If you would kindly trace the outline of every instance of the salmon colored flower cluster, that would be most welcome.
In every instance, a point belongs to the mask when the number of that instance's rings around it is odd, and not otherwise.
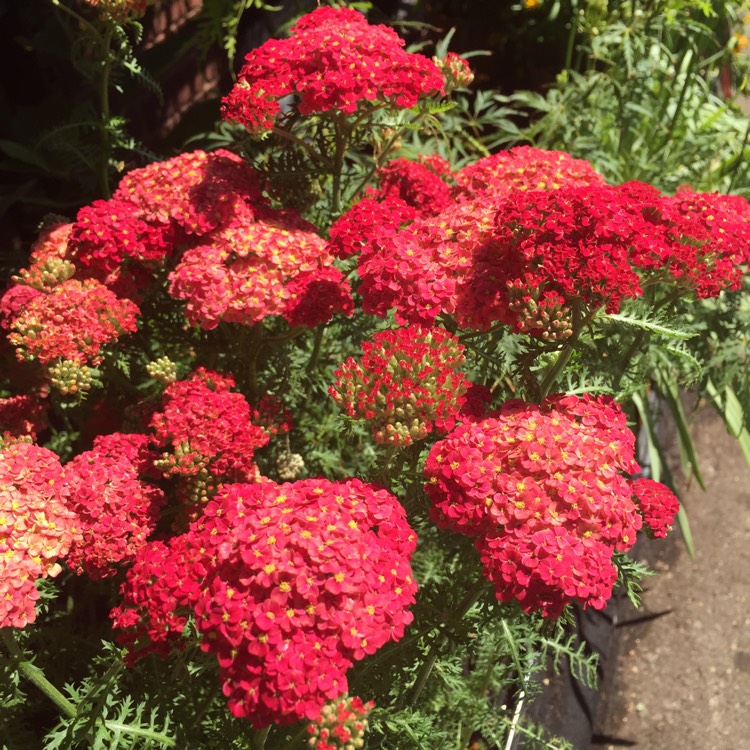
[[[565,152],[543,150],[528,146],[519,146],[481,159],[461,169],[456,176],[457,196],[467,198],[487,191],[499,199],[515,190],[553,190],[565,187],[601,186],[605,184],[604,178],[596,172],[589,162],[581,159],[575,159]]]
[[[156,526],[160,509],[165,501],[163,491],[149,480],[159,476],[153,466],[154,456],[148,448],[149,437],[145,435],[116,433],[95,438],[93,449],[79,454],[65,466],[65,482],[69,494],[68,507],[78,515],[80,538],[73,544],[67,559],[68,565],[79,573],[84,572],[94,580],[115,575],[119,565],[132,562]]]
[[[58,559],[63,559],[78,536],[76,515],[68,508],[67,493],[63,478],[63,470],[57,455],[51,451],[27,442],[0,443],[0,627],[22,628],[36,620],[35,602],[40,597],[35,585],[36,579],[56,576],[62,571]]]
[[[103,347],[116,341],[121,335],[134,332],[137,328],[136,320],[139,310],[132,301],[120,299],[104,285],[92,279],[82,281],[70,279],[52,288],[48,293],[36,293],[12,320],[9,339],[17,349],[18,360],[36,360],[44,366],[60,358],[82,364],[98,365],[103,359]]]
[[[360,361],[350,358],[335,373],[336,381],[328,392],[350,417],[366,421],[371,428],[376,442],[405,447],[435,430],[446,432],[454,426],[470,383],[458,369],[463,362],[463,347],[446,329],[411,326],[377,333],[362,346],[363,354]]]
[[[487,578],[494,583],[497,597],[503,601],[517,600],[525,612],[541,611],[544,616],[557,617],[568,603],[575,600],[587,607],[603,608],[618,575],[611,560],[613,551],[630,549],[643,522],[633,499],[634,485],[625,475],[639,471],[634,458],[634,438],[618,405],[612,399],[555,395],[538,405],[512,401],[480,422],[461,425],[431,449],[425,468],[426,490],[433,504],[432,516],[439,525],[474,538]],[[660,497],[672,496],[664,487]]]
[[[152,415],[150,425],[154,447],[162,453],[155,466],[166,475],[181,478],[181,494],[191,503],[204,502],[214,494],[222,483],[254,481],[259,473],[254,461],[254,450],[268,443],[269,434],[254,422],[256,414],[242,394],[233,391],[235,384],[233,377],[199,368],[189,379],[174,382],[165,389],[161,409]]]
[[[410,109],[421,97],[443,92],[443,76],[435,64],[423,56],[405,52],[403,40],[390,28],[380,25],[369,25],[362,14],[352,9],[320,7],[300,19],[291,29],[289,38],[268,41],[248,54],[236,84],[223,101],[222,117],[241,124],[254,133],[270,130],[281,113],[279,99],[294,95],[296,108],[302,116],[336,110],[350,115],[364,106],[387,102],[391,108]]]
[[[247,209],[237,211],[231,222],[211,235],[206,243],[187,250],[170,276],[170,295],[186,301],[186,316],[191,323],[206,329],[213,329],[222,321],[252,326],[270,315],[284,315],[292,325],[313,326],[330,320],[335,312],[351,315],[353,308],[349,286],[341,273],[332,266],[333,258],[327,253],[325,240],[318,235],[313,225],[291,212],[266,210],[260,216]],[[318,298],[318,292],[325,292],[326,298]]]
[[[346,696],[325,705],[314,723],[308,724],[308,731],[310,738],[308,742],[309,746],[318,750],[356,750],[364,746],[364,735],[368,725],[367,717],[374,707],[374,701],[364,702],[356,696],[350,697]]]
[[[448,52],[444,58],[433,57],[433,61],[443,74],[444,78],[444,88],[447,94],[458,88],[464,88],[470,86],[474,79],[474,74],[467,60],[455,52]]]
[[[413,602],[416,589],[409,562],[417,541],[396,498],[388,492],[354,479],[343,482],[312,479],[278,485],[272,482],[227,485],[206,507],[187,533],[166,544],[152,543],[132,568],[122,589],[124,603],[113,612],[114,625],[123,630],[122,641],[142,653],[164,653],[184,627],[186,614],[193,611],[204,650],[217,655],[224,692],[233,715],[251,719],[256,727],[316,718],[324,705],[347,691],[346,673],[353,663],[375,652],[387,642],[399,640],[413,617],[408,609]]]

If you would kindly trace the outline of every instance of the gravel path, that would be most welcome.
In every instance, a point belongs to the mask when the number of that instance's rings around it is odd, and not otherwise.
[[[750,473],[740,449],[713,412],[705,409],[695,417],[693,433],[707,491],[702,491],[695,482],[681,488],[697,547],[694,561],[688,556],[677,528],[669,539],[651,543],[658,575],[645,581],[647,589],[640,610],[629,607],[623,612],[613,645],[618,662],[616,672],[603,687],[592,750],[630,747],[645,750],[750,750]]]

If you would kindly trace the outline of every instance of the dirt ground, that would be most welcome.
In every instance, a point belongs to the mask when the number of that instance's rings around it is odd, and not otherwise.
[[[640,610],[630,607],[621,613],[612,647],[618,665],[603,686],[591,750],[617,750],[628,747],[643,750],[750,750],[750,471],[737,444],[712,410],[698,412],[693,429],[700,465],[707,488],[705,492],[694,482],[680,485],[695,541],[696,557],[691,560],[676,528],[669,539],[653,542],[648,553],[658,574],[646,581],[646,590]]]

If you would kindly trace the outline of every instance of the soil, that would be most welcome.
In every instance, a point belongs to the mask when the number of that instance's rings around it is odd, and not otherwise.
[[[647,750],[750,750],[750,574],[750,472],[739,446],[713,411],[707,408],[695,414],[692,431],[706,488],[705,492],[694,482],[678,481],[678,488],[689,518],[695,544],[695,558],[690,558],[677,527],[666,540],[655,540],[644,553],[658,574],[647,580],[641,608],[621,608],[608,656],[617,663],[603,683],[590,750],[619,750],[626,747]]]

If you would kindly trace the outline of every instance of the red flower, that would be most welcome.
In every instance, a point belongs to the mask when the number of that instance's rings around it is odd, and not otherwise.
[[[372,341],[363,343],[363,356],[360,364],[350,357],[336,373],[336,382],[328,391],[353,419],[362,419],[369,422],[377,443],[404,446],[423,438],[434,429],[444,432],[452,428],[464,401],[463,396],[470,384],[457,369],[463,361],[463,348],[451,334],[441,328],[425,329],[418,326],[385,331],[373,335]]]
[[[671,491],[662,484],[649,479],[638,479],[632,483],[632,489],[635,496],[637,505],[645,523],[654,538],[663,538],[671,528],[679,508],[679,501]]]
[[[68,554],[68,564],[79,573],[84,571],[93,579],[116,575],[116,565],[133,561],[156,526],[159,510],[164,502],[163,492],[155,485],[147,481],[147,475],[158,476],[153,467],[153,456],[148,449],[148,435],[113,434],[96,438],[93,449],[80,454],[65,466],[65,481],[70,495],[69,506],[78,516],[81,535]]]
[[[443,91],[443,78],[438,68],[428,58],[403,51],[404,41],[389,27],[369,25],[362,14],[352,9],[321,7],[300,19],[292,28],[289,39],[268,41],[247,55],[237,83],[223,102],[223,117],[240,123],[253,132],[272,129],[276,117],[280,114],[279,99],[292,94],[296,96],[298,110],[302,115],[338,110],[350,114],[373,102],[388,102],[391,107],[408,109],[415,105],[419,98]]]
[[[278,485],[271,483],[227,485],[205,508],[203,516],[193,523],[189,531],[167,545],[153,543],[143,550],[123,586],[124,603],[113,612],[115,626],[124,630],[120,640],[132,649],[130,660],[150,651],[166,653],[183,630],[189,610],[194,610],[203,649],[217,655],[224,694],[234,715],[251,719],[258,728],[273,723],[291,723],[303,717],[315,720],[325,703],[346,693],[346,669],[391,640],[399,640],[412,617],[408,610],[417,589],[408,563],[417,541],[394,495],[356,480],[337,483],[316,479]]]
[[[99,364],[103,359],[102,348],[123,334],[135,332],[138,309],[133,302],[121,299],[100,283],[92,279],[81,281],[70,279],[55,287],[49,293],[35,295],[23,310],[12,320],[10,341],[16,347],[19,360],[37,360],[45,366],[57,359],[67,360],[81,364]]]
[[[556,395],[537,405],[512,400],[482,421],[461,425],[433,447],[426,462],[427,492],[433,504],[433,516],[438,525],[475,538],[487,576],[495,584],[497,597],[505,601],[517,598],[525,612],[539,610],[546,616],[557,617],[568,602],[578,599],[584,606],[603,607],[617,575],[611,560],[612,550],[629,550],[642,523],[632,498],[633,488],[623,474],[638,470],[634,457],[634,439],[618,406],[609,399]]]

